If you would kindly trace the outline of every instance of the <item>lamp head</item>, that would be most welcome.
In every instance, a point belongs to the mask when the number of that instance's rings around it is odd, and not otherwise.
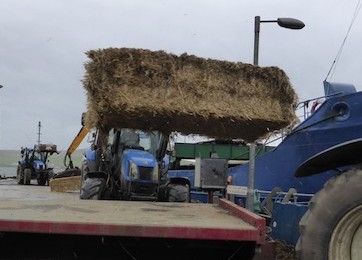
[[[277,21],[278,25],[285,28],[292,29],[300,29],[304,28],[305,24],[301,21],[293,18],[278,18]]]

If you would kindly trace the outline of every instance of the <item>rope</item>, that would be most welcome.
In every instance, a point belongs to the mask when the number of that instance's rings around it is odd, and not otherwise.
[[[340,57],[344,46],[348,36],[355,21],[361,8],[362,4],[361,5],[361,0],[358,0],[358,2],[354,13],[349,27],[345,37],[336,56],[336,57],[332,63],[331,68],[330,68],[326,77],[325,81],[327,81],[328,76],[332,73],[331,78],[335,70]]]

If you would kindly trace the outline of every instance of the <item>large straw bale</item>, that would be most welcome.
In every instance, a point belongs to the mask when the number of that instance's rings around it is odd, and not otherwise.
[[[87,51],[87,55],[90,60],[85,63],[86,74],[83,80],[83,85],[87,92],[87,105],[88,109],[85,119],[85,123],[88,128],[99,127],[118,127],[135,128],[145,130],[158,130],[168,133],[175,131],[184,134],[197,134],[210,137],[221,138],[239,138],[249,141],[254,141],[263,137],[271,131],[278,130],[296,122],[294,108],[297,102],[297,97],[286,74],[280,69],[276,67],[261,67],[239,62],[232,62],[201,58],[191,55],[183,54],[179,56],[161,51],[152,51],[144,49],[122,48],[110,48]]]
[[[75,191],[80,190],[81,184],[81,176],[73,176],[71,177],[67,177],[52,179],[49,182],[50,190],[53,192],[64,192]]]

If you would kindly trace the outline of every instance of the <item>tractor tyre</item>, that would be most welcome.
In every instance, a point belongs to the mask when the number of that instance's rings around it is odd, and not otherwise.
[[[27,168],[25,169],[24,170],[24,184],[26,185],[30,185],[31,179],[31,169]]]
[[[93,161],[91,161],[84,157],[82,162],[81,173],[81,187],[83,183],[88,177],[88,173],[96,171],[95,166],[95,162]]]
[[[83,181],[81,186],[80,195],[80,199],[97,200],[103,199],[103,195],[106,187],[106,180],[103,178],[95,178],[91,177],[93,178],[88,178]]]
[[[49,186],[49,182],[55,175],[54,170],[48,170],[48,177],[46,181],[46,185]]]
[[[329,180],[319,192],[311,199],[308,210],[299,222],[301,234],[296,246],[297,255],[304,259],[312,260],[316,259],[320,260],[325,259],[333,260],[346,259],[362,259],[362,223],[362,196],[360,196],[362,188],[362,170],[353,169]]]
[[[17,169],[17,183],[23,185],[24,183],[24,169],[23,171],[22,167],[18,166]]]
[[[171,184],[173,183],[169,184],[167,188],[168,190],[168,197],[167,195],[168,202],[181,202],[186,203],[190,202],[190,190],[189,185],[179,184]]]
[[[43,186],[45,185],[47,181],[44,177],[41,177],[38,179],[37,180],[38,185]]]
[[[90,170],[88,164],[88,159],[84,158],[83,159],[81,169],[81,187],[82,187],[84,182],[87,177],[87,175]]]

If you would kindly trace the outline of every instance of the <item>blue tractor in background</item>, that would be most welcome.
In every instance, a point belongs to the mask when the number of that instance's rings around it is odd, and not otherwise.
[[[56,145],[50,144],[37,144],[33,148],[21,147],[21,160],[19,160],[17,170],[17,180],[18,184],[22,184],[29,185],[32,179],[36,179],[39,185],[49,185],[49,181],[54,175],[53,165],[49,163],[48,159],[52,154],[57,153],[57,149]]]
[[[146,132],[134,129],[120,128],[113,128],[108,130],[98,129],[90,133],[94,137],[91,147],[85,151],[85,155],[81,171],[81,186],[80,199],[107,199],[130,200],[155,201],[184,202],[190,202],[190,181],[186,178],[170,178],[167,171],[168,167],[168,156],[166,153],[169,140],[169,136],[156,131]]]

